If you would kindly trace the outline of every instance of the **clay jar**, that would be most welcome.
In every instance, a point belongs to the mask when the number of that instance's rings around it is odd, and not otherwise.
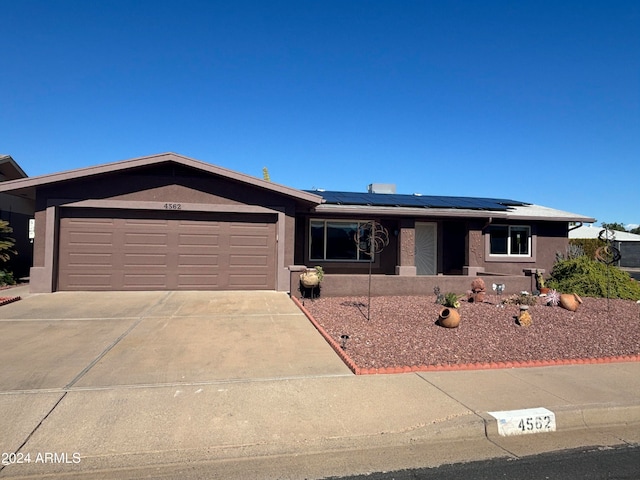
[[[578,309],[579,305],[583,303],[581,298],[576,294],[561,294],[559,302],[562,307],[570,311],[574,312]]]
[[[445,307],[440,311],[439,318],[437,323],[441,326],[447,328],[458,328],[460,321],[460,315],[457,309],[453,308]]]
[[[316,269],[308,269],[300,275],[300,280],[303,286],[310,288],[316,287],[319,283],[319,278]]]

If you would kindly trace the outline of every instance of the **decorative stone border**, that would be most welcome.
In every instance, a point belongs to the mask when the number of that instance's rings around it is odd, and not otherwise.
[[[5,305],[19,300],[22,298],[19,296],[15,296],[17,297],[0,297],[0,306]]]
[[[315,319],[296,297],[290,296],[295,303],[353,373],[357,375],[380,374],[395,374],[400,373],[456,371],[479,370],[534,367],[591,364],[598,364],[632,362],[640,362],[640,355],[632,355],[596,358],[540,360],[505,362],[454,364],[403,366],[376,368],[359,368],[355,363],[341,347]]]

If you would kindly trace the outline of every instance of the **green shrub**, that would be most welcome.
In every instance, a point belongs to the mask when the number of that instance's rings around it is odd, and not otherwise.
[[[16,252],[13,248],[15,244],[15,240],[9,236],[13,231],[8,222],[0,219],[0,263],[5,262],[9,260],[11,254],[16,254]]]
[[[578,238],[568,240],[570,245],[582,248],[585,255],[591,259],[595,259],[595,253],[598,248],[607,244],[598,238],[590,238],[586,239]]]
[[[636,300],[640,299],[640,284],[632,279],[628,273],[614,266],[608,266],[584,256],[576,258],[558,261],[554,264],[549,281],[547,283],[548,287],[564,293],[575,293],[582,296],[591,297],[604,297]]]
[[[452,292],[448,292],[450,293],[446,293],[444,297],[444,301],[443,305],[446,307],[451,308],[458,308],[460,307],[460,303],[459,301],[461,297],[456,294]]]
[[[532,306],[538,304],[538,297],[527,293],[520,293],[518,294],[513,294],[508,297],[502,301],[503,304],[514,305],[525,305]]]
[[[0,270],[0,286],[13,285],[16,283],[12,272],[3,270]]]

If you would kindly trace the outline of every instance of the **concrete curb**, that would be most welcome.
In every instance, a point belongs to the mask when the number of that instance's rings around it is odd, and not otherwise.
[[[635,425],[640,426],[640,405],[627,404],[623,405],[606,404],[602,405],[576,405],[556,407],[552,409],[556,419],[556,431],[549,434],[559,434],[574,431],[621,427]],[[485,422],[487,438],[493,441],[506,438],[498,434],[497,420],[484,411],[481,415]]]

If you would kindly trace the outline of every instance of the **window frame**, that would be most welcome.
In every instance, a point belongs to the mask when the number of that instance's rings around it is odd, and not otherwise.
[[[309,239],[307,253],[309,261],[320,262],[363,263],[376,262],[376,254],[372,259],[367,253],[360,250],[356,247],[354,241],[354,246],[356,254],[356,258],[327,258],[328,242],[328,224],[356,224],[358,230],[364,224],[370,223],[372,220],[356,219],[336,219],[310,218],[308,228],[308,237]],[[313,256],[313,238],[312,231],[314,223],[323,223],[323,258],[318,258]]]
[[[485,233],[485,261],[490,262],[536,262],[536,257],[537,236],[532,225],[522,224],[491,224],[487,229]],[[492,253],[492,230],[497,227],[502,227],[506,228],[506,241],[507,253]],[[524,230],[527,232],[527,243],[528,253],[523,254],[519,253],[512,253],[512,247],[513,231]]]

